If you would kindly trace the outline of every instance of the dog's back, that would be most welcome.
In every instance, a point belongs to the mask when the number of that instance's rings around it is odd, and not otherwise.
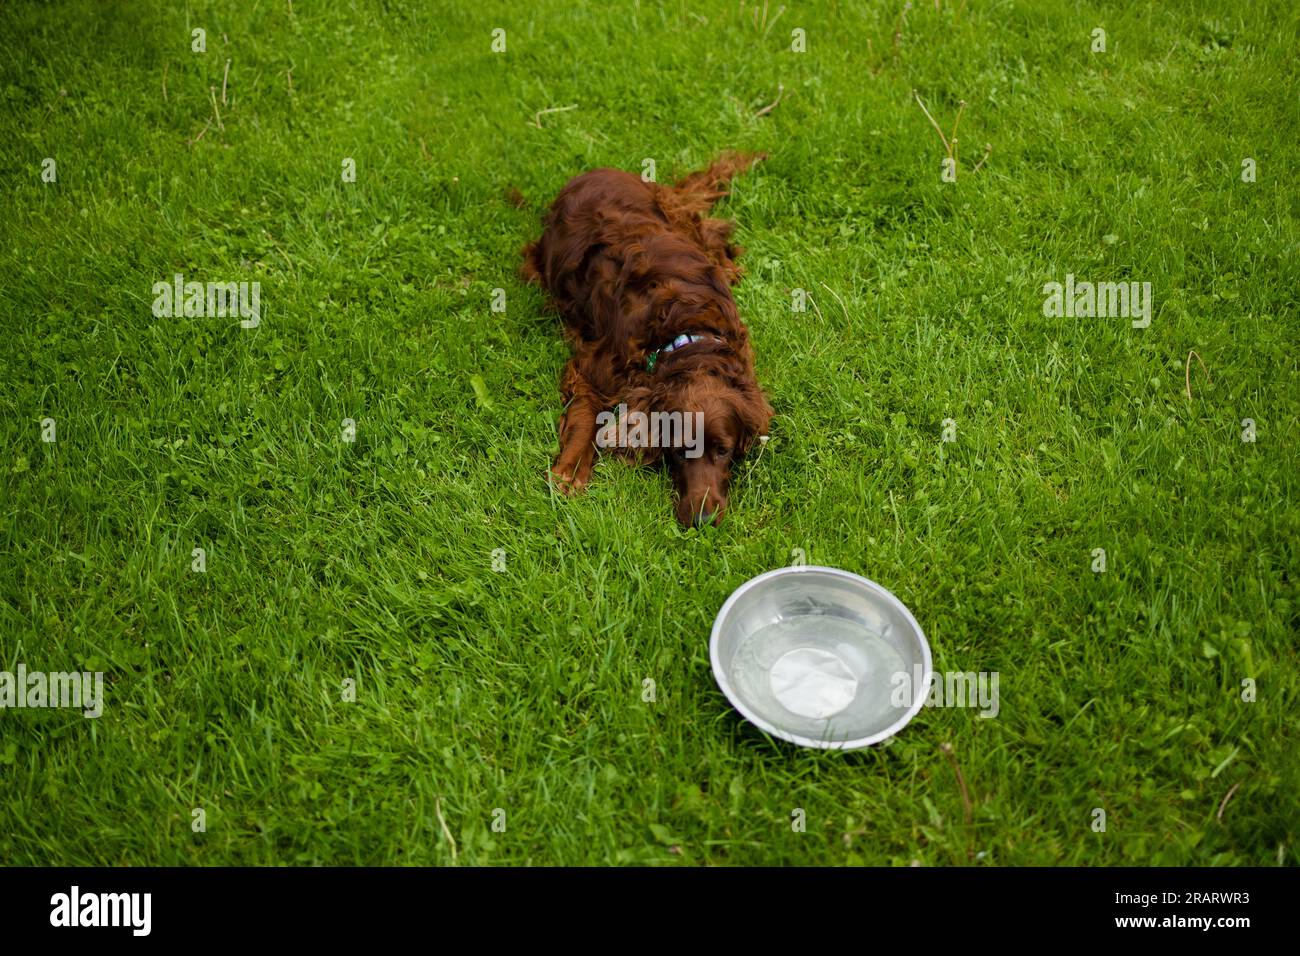
[[[667,220],[655,202],[655,186],[619,169],[601,168],[574,177],[558,194],[544,220],[543,236],[525,249],[524,277],[543,285],[571,329],[585,339],[599,338],[610,331],[606,326],[612,318],[592,299],[601,291],[623,286],[623,268],[632,243],[664,231]]]
[[[690,175],[671,187],[661,186],[624,171],[604,167],[576,176],[562,189],[545,218],[542,238],[524,249],[523,278],[539,283],[548,291],[571,331],[586,341],[611,336],[627,342],[636,335],[642,319],[639,308],[655,280],[671,276],[688,296],[690,285],[723,292],[740,274],[732,261],[739,251],[728,244],[733,224],[700,218],[727,190],[727,182],[762,156],[726,154],[707,169]]]

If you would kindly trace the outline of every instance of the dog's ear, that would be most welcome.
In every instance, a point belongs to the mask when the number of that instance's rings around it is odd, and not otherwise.
[[[742,427],[741,455],[746,454],[757,440],[768,435],[774,412],[766,397],[756,383],[745,383],[741,391],[741,400],[736,411]]]
[[[665,410],[666,395],[662,387],[636,386],[627,390],[620,399],[629,414],[634,412],[642,414],[649,420],[652,413]],[[656,446],[619,449],[619,453],[626,455],[643,464],[652,465],[658,464],[663,459],[663,449]]]
[[[659,389],[649,386],[637,386],[627,389],[620,401],[626,404],[629,411],[640,411],[648,414],[653,411],[662,410],[662,396]]]

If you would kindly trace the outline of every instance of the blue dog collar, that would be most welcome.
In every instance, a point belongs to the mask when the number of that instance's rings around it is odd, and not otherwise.
[[[651,352],[647,357],[647,371],[652,373],[660,355],[671,353],[684,347],[702,341],[723,341],[716,336],[704,334],[690,334],[684,333],[679,335],[669,343]]]

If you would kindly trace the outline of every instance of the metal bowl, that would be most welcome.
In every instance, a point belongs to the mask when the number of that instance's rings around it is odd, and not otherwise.
[[[931,651],[920,626],[905,606],[884,587],[858,575],[828,567],[796,566],[776,569],[749,580],[734,591],[721,608],[711,632],[710,653],[713,671],[721,690],[743,716],[769,734],[802,746],[829,749],[857,749],[883,741],[900,731],[924,705],[932,674]]]

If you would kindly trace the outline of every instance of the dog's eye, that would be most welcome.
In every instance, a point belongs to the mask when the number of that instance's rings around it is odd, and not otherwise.
[[[726,459],[731,457],[733,449],[727,446],[722,446],[716,449],[715,454],[719,459]]]

